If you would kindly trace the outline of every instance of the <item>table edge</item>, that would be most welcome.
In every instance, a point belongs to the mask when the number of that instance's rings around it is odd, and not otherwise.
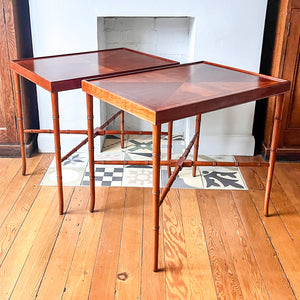
[[[171,66],[180,64],[179,62],[150,54],[128,48],[124,47],[119,48],[107,49],[91,51],[74,53],[57,55],[37,57],[33,57],[29,58],[13,60],[10,61],[10,69],[17,73],[21,76],[27,79],[50,92],[57,92],[70,90],[77,89],[81,87],[81,81],[86,80],[99,79],[103,77],[107,78],[111,76],[119,76],[128,72],[143,71],[150,70],[162,67]],[[18,62],[29,60],[34,60],[50,58],[87,54],[108,51],[123,50],[121,49],[132,52],[146,56],[155,58],[167,63],[160,66],[152,67],[141,68],[133,70],[127,71],[120,71],[109,73],[103,75],[99,74],[89,75],[91,76],[78,77],[70,79],[61,80],[57,81],[50,81],[39,75],[18,64]]]
[[[99,92],[95,91],[96,87],[92,83],[93,80],[101,80],[105,77],[91,80],[82,80],[82,90],[87,93],[97,98],[97,93],[99,96],[101,89],[103,93],[109,93],[117,101],[124,101],[130,103],[132,107],[135,107],[147,114],[151,113],[151,118],[145,118],[145,115],[141,116],[130,111],[126,110],[125,106],[109,102],[102,98],[102,100],[137,116],[147,121],[157,125],[184,118],[194,116],[195,114],[204,113],[224,108],[242,104],[281,94],[288,92],[291,84],[289,80],[274,77],[245,70],[222,65],[206,61],[198,61],[200,62],[195,62],[177,65],[171,65],[165,68],[180,67],[199,63],[203,63],[227,69],[261,77],[261,78],[265,78],[274,82],[274,84],[266,87],[254,89],[238,93],[234,95],[227,95],[215,98],[217,100],[212,103],[207,100],[207,103],[205,100],[200,103],[192,103],[183,108],[179,106],[178,107],[155,111],[145,106],[143,106],[129,99],[120,96],[104,89],[100,88]],[[242,97],[245,99],[236,105],[232,101],[237,97]],[[228,106],[228,102],[224,105],[219,105],[223,101],[227,101],[231,100]],[[206,106],[205,110],[197,109],[201,106]],[[156,70],[144,70],[140,72],[154,71]],[[129,74],[130,73],[118,75],[121,76],[131,75]],[[180,117],[176,117],[178,114],[180,110]],[[131,74],[136,74],[136,72]]]

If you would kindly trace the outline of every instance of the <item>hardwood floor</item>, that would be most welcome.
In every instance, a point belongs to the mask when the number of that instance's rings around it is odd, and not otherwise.
[[[152,273],[152,191],[148,188],[96,188],[96,212],[88,213],[89,187],[64,187],[66,214],[59,216],[56,187],[38,185],[54,155],[42,154],[27,160],[29,175],[21,176],[21,159],[0,158],[0,299],[187,299],[296,299],[300,297],[300,163],[277,163],[270,207],[271,217],[263,217],[263,199],[266,168],[241,169],[249,191],[185,190],[171,189],[161,209],[161,219],[159,265],[161,269],[159,273]]]

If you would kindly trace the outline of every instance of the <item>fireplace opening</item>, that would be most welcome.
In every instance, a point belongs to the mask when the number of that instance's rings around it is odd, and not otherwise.
[[[138,17],[110,16],[108,17],[98,17],[97,21],[98,43],[98,50],[106,49],[124,47],[178,61],[182,63],[193,61],[194,51],[194,18],[185,16],[173,17]],[[133,116],[125,114],[125,127],[129,130],[151,130],[151,125],[144,121]],[[101,116],[108,118],[116,112],[116,109],[107,104],[101,103]],[[185,120],[179,120],[174,123],[174,134],[179,135],[184,135]],[[111,130],[119,127],[118,120],[110,125]]]

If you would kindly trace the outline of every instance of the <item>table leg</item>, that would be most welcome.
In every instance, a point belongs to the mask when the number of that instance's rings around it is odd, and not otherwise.
[[[15,72],[13,72],[14,77],[15,91],[17,103],[17,117],[19,133],[21,151],[22,163],[22,175],[26,175],[26,160],[25,145],[24,132],[23,121],[22,104],[21,100],[20,81],[20,76]]]
[[[197,161],[199,145],[200,132],[201,114],[197,115],[196,120],[195,134],[197,134],[197,137],[195,141],[194,148],[193,162]],[[193,166],[192,169],[192,176],[195,177],[196,175],[196,166]]]
[[[278,144],[279,134],[279,129],[281,122],[283,109],[284,95],[282,94],[277,97],[276,104],[273,129],[271,145],[269,163],[266,186],[265,194],[264,207],[264,213],[267,217],[268,215],[269,201],[271,191],[272,181],[276,157],[276,152]]]
[[[61,155],[60,133],[59,116],[58,98],[58,94],[57,92],[53,93],[53,91],[51,94],[52,106],[53,123],[54,139],[55,149],[56,165],[57,181],[57,185],[59,204],[59,214],[63,214],[63,208],[64,205],[63,200],[63,193],[62,176]]]
[[[120,118],[120,129],[121,133],[120,137],[121,141],[121,147],[123,150],[124,146],[124,111],[121,111]]]
[[[95,204],[95,186],[94,165],[94,138],[93,109],[93,98],[91,95],[87,94],[86,93],[87,113],[88,137],[89,162],[89,166],[90,186],[90,212],[93,212]]]
[[[152,152],[153,160],[153,214],[154,222],[153,226],[154,234],[154,262],[153,269],[155,272],[158,271],[158,258],[159,236],[159,207],[160,185],[160,155],[161,133],[161,125],[153,125],[153,133],[152,137],[153,143],[153,154]]]
[[[168,142],[167,151],[168,149],[167,155],[167,159],[170,164],[172,152],[172,136],[173,126],[173,122],[169,122],[168,125]],[[171,175],[171,167],[169,166],[167,167],[168,171],[168,177],[172,176]]]

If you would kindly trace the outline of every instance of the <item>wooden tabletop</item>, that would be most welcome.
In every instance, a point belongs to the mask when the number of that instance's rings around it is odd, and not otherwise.
[[[274,95],[283,93],[289,90],[290,85],[289,81],[232,68],[207,62],[198,62],[189,64],[177,65],[164,69],[98,80],[88,81],[83,81],[82,84],[83,91],[87,93],[154,124],[160,124],[191,116],[256,100]]]
[[[83,79],[97,78],[110,75],[143,70],[177,64],[178,62],[140,52],[125,48],[112,49],[89,52],[34,58],[15,60],[10,63],[10,67],[19,74],[49,91],[54,92],[62,91],[79,88]]]

